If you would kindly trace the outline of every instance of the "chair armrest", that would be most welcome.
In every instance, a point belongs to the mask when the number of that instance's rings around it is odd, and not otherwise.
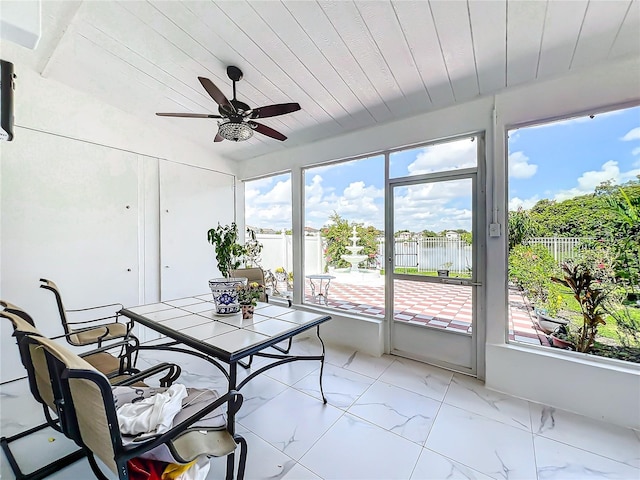
[[[125,307],[120,303],[114,303],[110,304],[98,305],[96,306],[88,307],[80,309],[65,309],[66,312],[79,312],[95,310],[97,309],[111,307],[119,307],[118,311],[119,310],[123,309]]]
[[[127,386],[157,374],[166,370],[168,371],[166,375],[159,380],[161,386],[170,386],[179,376],[181,372],[181,369],[178,365],[165,362],[163,362],[131,376],[113,384],[115,386]]]
[[[110,343],[109,345],[94,349],[78,353],[78,356],[83,357],[89,355],[98,353],[105,352],[113,348],[126,347],[135,348],[132,344],[130,336],[129,338],[115,342]],[[74,331],[75,333],[64,334],[52,337],[47,337],[51,340],[56,340],[64,338],[68,338],[72,336],[79,331],[92,330],[99,327],[92,327],[92,328],[77,330]]]
[[[120,312],[124,307],[121,303],[113,303],[78,309],[65,309],[65,320],[67,324],[72,325],[98,323],[119,323],[121,315]],[[123,323],[131,323],[130,319],[126,319]]]
[[[117,314],[109,316],[96,318],[95,319],[91,319],[79,321],[67,321],[67,324],[71,325],[78,324],[82,324],[96,322],[104,322],[106,320],[114,319],[116,321],[112,323],[117,323],[120,317],[120,315],[118,314]],[[129,323],[128,321],[124,323]]]

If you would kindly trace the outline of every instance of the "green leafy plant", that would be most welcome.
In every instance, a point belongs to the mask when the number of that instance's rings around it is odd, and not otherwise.
[[[236,289],[238,293],[238,300],[241,305],[251,305],[256,306],[258,300],[264,292],[264,286],[259,284],[256,282],[250,282],[245,285],[243,284],[237,286]]]
[[[217,227],[208,230],[207,237],[208,241],[214,246],[218,268],[223,276],[228,278],[231,270],[239,268],[242,263],[242,259],[246,252],[244,246],[238,243],[238,231],[236,223],[234,222],[229,225],[222,226],[219,222]]]
[[[532,236],[533,230],[532,222],[528,212],[521,207],[520,207],[515,211],[510,211],[508,217],[508,232],[509,250],[512,250],[515,246],[520,245],[528,238]]]
[[[607,203],[610,209],[614,214],[614,222],[611,226],[609,233],[610,242],[616,256],[614,266],[618,278],[630,294],[634,294],[636,289],[640,284],[640,186],[636,189],[619,187],[616,195],[612,195],[607,198]],[[632,196],[635,189],[636,196]]]
[[[328,219],[332,222],[321,229],[321,234],[324,239],[325,243],[324,253],[327,267],[331,266],[337,268],[346,268],[350,266],[349,262],[345,261],[342,256],[349,253],[346,247],[352,244],[350,238],[352,235],[353,224],[350,224],[348,220],[344,219],[335,212]],[[362,263],[367,268],[375,268],[378,248],[377,238],[380,233],[374,226],[368,226],[356,225],[356,234],[359,238],[357,245],[362,247],[360,254],[367,255],[367,257]]]
[[[546,309],[549,315],[555,315],[561,306],[559,287],[552,282],[551,277],[560,274],[558,265],[547,248],[542,245],[515,245],[511,251],[509,257],[509,280],[520,286],[531,301],[540,309]]]

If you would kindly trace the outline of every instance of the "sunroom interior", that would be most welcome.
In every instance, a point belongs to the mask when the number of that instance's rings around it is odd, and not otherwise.
[[[476,205],[477,256],[474,335],[464,346],[469,366],[457,367],[448,358],[439,332],[429,334],[417,346],[406,333],[408,353],[387,318],[374,318],[330,310],[331,321],[322,326],[326,343],[347,346],[374,356],[394,354],[478,377],[491,390],[633,429],[640,429],[640,371],[635,364],[511,343],[507,340],[507,130],[513,126],[610,111],[640,104],[640,5],[638,1],[524,2],[498,0],[479,2],[2,2],[1,59],[12,63],[15,75],[13,141],[1,143],[0,297],[25,308],[47,335],[62,333],[53,300],[38,290],[38,278],[52,278],[64,290],[66,304],[84,306],[118,302],[132,307],[207,292],[207,280],[218,275],[211,246],[206,241],[206,229],[235,221],[244,232],[244,182],[285,172],[291,175],[293,258],[293,277],[304,278],[304,169],[465,136],[480,138],[476,186],[483,203]],[[215,142],[215,121],[155,117],[157,111],[217,113],[217,106],[198,85],[197,76],[209,77],[230,97],[231,85],[224,72],[228,65],[241,66],[245,77],[237,85],[238,97],[253,106],[271,103],[300,102],[301,110],[279,120],[261,120],[289,137],[283,142],[256,134],[246,142]],[[1,324],[1,383],[24,378],[9,325]],[[304,304],[304,282],[297,282],[292,301],[299,309],[322,310],[324,306]],[[34,15],[28,4],[41,8],[41,24],[23,19]],[[35,29],[38,42],[24,33]],[[20,27],[10,31],[11,20]]]

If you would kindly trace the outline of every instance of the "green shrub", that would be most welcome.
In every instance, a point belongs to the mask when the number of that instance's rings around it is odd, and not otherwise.
[[[545,308],[550,315],[555,315],[563,304],[563,298],[558,285],[553,282],[551,277],[560,275],[560,268],[547,248],[541,245],[515,245],[509,255],[509,280],[518,285],[524,290],[530,300],[539,308]]]

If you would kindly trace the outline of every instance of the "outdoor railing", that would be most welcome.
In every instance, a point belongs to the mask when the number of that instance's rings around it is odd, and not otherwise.
[[[472,267],[472,245],[461,239],[441,237],[424,237],[411,239],[395,239],[395,268],[421,272],[434,272],[440,269],[446,269],[455,274],[468,273]],[[291,235],[281,234],[257,234],[257,240],[263,244],[261,266],[272,271],[281,266],[287,271],[292,271],[292,242]],[[531,245],[538,244],[545,246],[559,263],[575,255],[576,248],[587,239],[575,237],[533,237],[525,242]],[[324,273],[326,262],[323,254],[324,246],[323,238],[317,235],[304,236],[305,248],[305,257],[304,261],[306,274]],[[384,239],[379,237],[377,259],[378,265],[384,265]]]
[[[526,240],[525,243],[532,245],[543,245],[548,249],[558,263],[559,263],[576,256],[576,250],[582,242],[589,240],[588,238],[572,237],[534,237]]]

